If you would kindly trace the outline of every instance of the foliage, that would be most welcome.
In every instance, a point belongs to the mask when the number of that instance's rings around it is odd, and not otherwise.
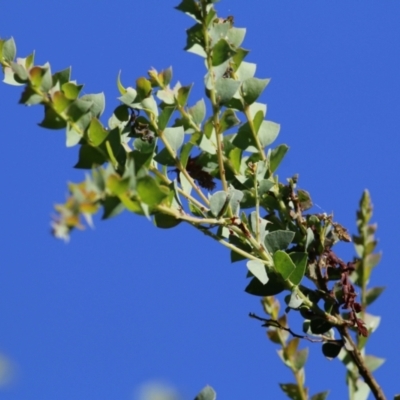
[[[281,182],[276,173],[288,150],[286,145],[271,147],[279,133],[280,125],[265,118],[267,105],[257,102],[270,80],[255,77],[256,64],[244,61],[249,52],[241,46],[247,30],[235,27],[233,17],[218,17],[212,0],[183,0],[176,8],[190,16],[196,22],[187,31],[186,50],[203,58],[206,65],[205,85],[208,107],[204,98],[188,106],[191,85],[172,84],[172,67],[159,72],[152,68],[146,77],[138,77],[135,87],[125,87],[118,74],[119,103],[105,125],[102,120],[105,104],[104,93],[80,95],[83,86],[71,79],[69,68],[52,74],[50,64],[34,65],[34,54],[17,60],[14,39],[0,40],[0,58],[6,84],[23,86],[20,104],[44,106],[44,116],[39,125],[49,129],[65,129],[66,146],[79,146],[79,155],[75,168],[90,170],[82,182],[68,185],[70,194],[65,203],[56,206],[57,217],[52,223],[54,236],[68,241],[71,230],[92,224],[92,216],[101,210],[103,220],[115,216],[125,209],[148,218],[159,228],[170,229],[184,221],[229,249],[232,262],[247,260],[247,293],[261,298],[265,313],[271,318],[251,316],[262,321],[270,340],[280,346],[279,357],[293,372],[295,383],[280,383],[283,392],[292,399],[309,399],[304,371],[309,349],[298,350],[300,339],[322,343],[321,350],[328,360],[339,356],[347,368],[347,382],[351,399],[365,399],[371,389],[376,398],[385,398],[371,373],[383,363],[382,359],[364,354],[367,337],[379,326],[379,318],[366,313],[366,308],[384,291],[381,287],[367,288],[371,272],[381,257],[375,253],[374,225],[368,225],[372,212],[368,191],[363,194],[357,216],[358,236],[353,237],[358,257],[345,263],[332,250],[337,243],[352,241],[347,229],[334,220],[333,215],[306,212],[312,208],[312,200],[308,191],[297,189],[298,175]],[[304,320],[302,334],[292,332],[288,322],[289,311],[298,313]],[[279,315],[280,303],[274,296],[287,293],[285,314]],[[207,386],[196,398],[213,399],[217,395]],[[311,396],[314,400],[327,398],[328,391]],[[356,286],[360,289],[361,299],[357,300]]]

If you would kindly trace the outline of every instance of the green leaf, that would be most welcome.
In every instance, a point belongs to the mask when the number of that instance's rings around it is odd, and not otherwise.
[[[257,296],[265,297],[266,296],[273,296],[278,294],[285,290],[285,285],[283,280],[277,274],[273,273],[268,276],[269,280],[264,286],[257,278],[253,278],[248,285],[245,290],[248,293]]]
[[[304,349],[297,351],[296,352],[292,358],[292,364],[294,368],[298,371],[300,371],[304,366],[307,360],[308,356],[309,349],[308,348],[304,348]]]
[[[84,144],[80,147],[79,152],[79,158],[77,164],[73,168],[82,169],[91,169],[95,166],[104,164],[107,160],[102,153],[95,148],[89,145]]]
[[[275,184],[276,183],[272,181],[267,179],[263,179],[259,181],[258,192],[259,196],[262,196],[268,192]]]
[[[36,92],[30,87],[28,86],[27,85],[22,93],[19,102],[21,104],[30,105],[34,105],[39,104],[43,101],[43,97],[40,95],[36,94]]]
[[[230,196],[229,196],[227,192],[223,191],[217,191],[211,196],[210,201],[210,210],[213,215],[218,218],[224,215],[229,205]]]
[[[283,250],[287,248],[292,241],[296,233],[290,231],[284,230],[278,230],[270,233],[266,235],[264,239],[264,243],[268,251],[272,254],[279,250]]]
[[[94,117],[92,119],[88,129],[88,137],[91,144],[96,147],[100,145],[105,139],[108,135],[108,134],[107,130],[106,130],[98,119]]]
[[[9,62],[14,61],[14,60],[16,56],[16,45],[14,40],[11,36],[11,38],[3,42],[2,50],[2,54],[1,55],[4,60],[4,61]]]
[[[125,88],[122,84],[120,78],[121,74],[121,70],[120,70],[117,77],[117,87],[121,95],[124,95],[126,93],[126,89]]]
[[[161,131],[165,129],[166,128],[171,117],[176,108],[175,106],[164,106],[159,116],[158,117],[158,126]]]
[[[165,137],[166,140],[177,155],[179,149],[182,145],[184,140],[184,131],[182,126],[178,126],[180,127],[173,127],[165,128],[164,133],[163,133]]]
[[[252,274],[255,277],[264,285],[267,284],[267,283],[269,279],[266,270],[266,266],[261,261],[255,260],[249,260],[246,265],[248,269]]]
[[[310,194],[306,191],[301,189],[298,189],[297,192],[298,197],[301,208],[304,211],[310,209],[313,205]]]
[[[192,0],[183,0],[179,5],[174,8],[176,9],[184,13],[185,13],[193,18],[198,21],[201,21],[202,17],[201,12],[199,5],[196,1]]]
[[[25,67],[24,66],[17,63],[11,62],[11,68],[14,73],[14,79],[16,79],[16,81],[20,83],[24,83],[28,81],[29,79],[29,75]]]
[[[114,174],[110,176],[109,175],[107,182],[107,187],[111,192],[113,194],[117,196],[120,196],[125,194],[129,188],[129,178],[122,178],[118,175]]]
[[[60,117],[53,109],[46,105],[45,104],[44,111],[45,109],[45,114],[44,118],[42,122],[38,124],[39,126],[50,129],[60,129],[65,128],[67,124],[65,120]]]
[[[62,84],[61,88],[67,99],[71,100],[75,100],[78,98],[79,94],[83,87],[83,85],[78,85],[73,82],[67,82]]]
[[[300,400],[303,398],[301,392],[300,394],[299,388],[296,384],[288,383],[285,384],[279,383],[279,385],[284,393],[291,399],[294,400]]]
[[[107,196],[103,202],[102,204],[103,206],[103,211],[102,220],[107,219],[115,216],[121,213],[125,208],[125,207],[118,197],[112,196]]]
[[[320,392],[312,396],[310,400],[326,400],[327,396],[328,398],[329,391],[324,391],[326,392]]]
[[[141,77],[136,80],[136,88],[137,94],[140,100],[142,100],[150,96],[152,91],[152,86],[150,81],[144,77]]]
[[[369,305],[373,303],[381,294],[385,289],[385,287],[376,287],[368,289],[367,288],[366,295],[366,301],[367,305]]]
[[[122,96],[118,97],[118,101],[119,100],[123,103],[129,106],[135,102],[138,95],[137,91],[133,88],[132,87],[128,87],[127,89],[126,87],[126,91]]]
[[[241,90],[242,96],[246,104],[249,105],[255,102],[261,94],[264,89],[267,85],[271,79],[248,78],[250,79],[245,80],[242,84]]]
[[[166,166],[171,166],[171,167],[176,165],[176,162],[174,158],[170,155],[169,151],[165,148],[164,147],[154,158],[154,160],[159,163]]]
[[[233,145],[243,150],[254,152],[258,152],[255,140],[249,124],[247,121],[246,123],[242,124],[239,129],[237,134],[234,138],[232,142]]]
[[[295,270],[296,266],[291,259],[289,255],[285,252],[281,250],[277,250],[273,255],[273,257],[275,268],[281,275],[284,280],[287,280],[294,270]]]
[[[53,86],[55,86],[58,82],[59,84],[59,86],[62,90],[63,85],[69,82],[71,74],[71,67],[69,67],[65,69],[57,72],[53,74],[52,78],[53,80]],[[76,97],[73,99],[74,100]]]
[[[75,122],[79,120],[82,116],[88,112],[92,105],[92,101],[85,101],[80,98],[78,99],[77,99],[72,103],[71,104],[66,111],[66,114]]]
[[[240,121],[237,117],[233,109],[225,109],[220,119],[220,132],[218,133],[222,133],[231,128],[239,124],[241,122]]]
[[[226,103],[230,100],[231,100],[237,91],[240,85],[240,82],[230,78],[219,78],[216,82],[215,87],[217,94],[217,101],[218,101],[222,104]]]
[[[214,390],[211,386],[205,386],[196,397],[195,400],[216,400],[217,398],[216,392]]]
[[[187,43],[184,49],[185,50],[194,54],[196,54],[202,57],[207,57],[204,48],[205,46],[203,32],[203,28],[201,24],[196,24],[187,30]]]
[[[222,38],[213,46],[212,53],[212,64],[213,66],[217,66],[221,64],[236,54],[236,50],[224,39]]]
[[[330,323],[323,319],[319,318],[315,318],[311,320],[310,325],[310,329],[312,333],[316,335],[323,334],[324,334],[329,331],[332,327]]]
[[[188,113],[192,116],[192,118],[196,125],[200,126],[204,119],[206,115],[206,108],[205,104],[204,99],[201,99],[192,107],[188,109]]]
[[[183,86],[178,89],[177,100],[179,105],[183,107],[186,106],[187,101],[192,87],[194,85],[186,85],[188,86]]]
[[[182,221],[170,215],[160,213],[156,213],[154,216],[154,221],[155,225],[159,228],[167,229],[172,228],[180,224]]]
[[[53,81],[51,73],[50,64],[46,63],[43,67],[42,78],[41,77],[40,89],[44,92],[49,92],[53,85]]]
[[[385,359],[370,355],[365,355],[364,358],[365,363],[367,368],[370,372],[374,372],[376,370],[386,361]]]
[[[161,187],[151,176],[146,176],[138,180],[137,185],[137,192],[140,197],[141,201],[151,207],[156,206],[162,202],[168,194],[169,190],[168,188],[164,187],[164,191]]]
[[[322,351],[325,357],[329,359],[331,359],[336,358],[339,354],[343,346],[343,345],[342,341],[333,341],[331,342],[327,342],[322,345]]]
[[[253,63],[243,62],[242,62],[236,72],[238,79],[242,82],[250,78],[254,77],[256,70],[257,65]]]
[[[244,39],[246,32],[246,28],[240,28],[230,27],[230,28],[227,33],[227,38],[230,43],[235,47],[239,47],[242,43]]]
[[[80,99],[88,102],[91,103],[90,110],[91,113],[93,117],[99,118],[102,114],[104,112],[105,106],[105,98],[104,93],[100,93],[96,94],[91,94],[83,95]]]
[[[295,253],[290,253],[289,255],[296,267],[295,269],[290,276],[289,279],[294,285],[299,285],[302,280],[306,270],[308,255],[307,253],[293,252]]]
[[[271,121],[262,121],[262,123],[259,130],[258,131],[258,136],[262,147],[266,147],[267,146],[274,142],[278,135],[280,130],[280,125]]]

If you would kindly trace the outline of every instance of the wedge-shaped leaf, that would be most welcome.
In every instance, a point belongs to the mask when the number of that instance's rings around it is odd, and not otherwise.
[[[118,97],[118,100],[127,105],[131,105],[136,102],[137,96],[138,98],[137,92],[134,88],[130,87],[126,88],[126,91],[122,96]]]
[[[304,348],[304,349],[295,352],[295,353],[292,357],[292,364],[294,368],[298,371],[300,371],[304,366],[307,360],[308,356],[309,349],[308,348]]]
[[[104,93],[99,93],[95,94],[87,94],[82,96],[81,99],[91,103],[90,110],[91,113],[93,117],[99,118],[102,114],[104,112],[105,106],[105,98]]]
[[[280,293],[285,290],[285,285],[283,281],[277,274],[273,273],[268,276],[269,280],[265,285],[260,282],[258,278],[253,278],[248,285],[245,290],[248,293],[257,296],[263,297],[276,295]]]
[[[237,91],[240,85],[240,82],[230,78],[219,78],[216,82],[215,86],[217,94],[217,100],[222,104],[229,102]]]
[[[373,303],[381,294],[385,289],[385,287],[376,287],[368,289],[367,288],[366,295],[366,301],[367,305],[369,305]]]
[[[53,93],[52,98],[54,107],[57,112],[58,113],[62,113],[72,102],[72,100],[70,100],[66,97],[64,93],[60,91],[57,91]]]
[[[221,115],[220,122],[220,133],[222,133],[231,128],[239,124],[241,122],[240,121],[237,117],[233,109],[229,109],[224,110],[223,114]]]
[[[196,24],[187,30],[187,43],[184,49],[189,52],[196,54],[202,57],[207,57],[204,48],[205,46],[203,32],[203,28],[201,24]]]
[[[229,242],[234,245],[238,248],[245,251],[246,252],[251,253],[252,249],[250,245],[234,235],[230,235],[229,238]],[[241,261],[248,258],[232,250],[231,253],[231,260],[232,264],[234,262]]]
[[[303,211],[310,209],[313,205],[312,200],[310,195],[307,191],[300,189],[298,189],[297,192],[298,197],[301,208]]]
[[[278,250],[282,250],[286,249],[292,241],[295,235],[294,232],[289,231],[285,230],[277,230],[270,233],[266,235],[264,239],[264,243],[268,251],[272,254]]]
[[[299,285],[303,278],[306,270],[308,255],[307,253],[295,252],[294,252],[289,254],[289,255],[296,267],[294,271],[290,274],[289,280],[295,285]]]
[[[240,203],[242,200],[244,195],[242,191],[233,188],[229,188],[228,192],[230,196],[230,202],[231,210],[233,215],[239,216],[240,208]]]
[[[53,109],[46,105],[44,108],[45,110],[45,114],[44,118],[42,122],[38,124],[39,126],[50,129],[60,129],[65,128],[67,124],[65,120],[60,117]]]
[[[154,224],[159,228],[167,229],[172,228],[176,226],[182,222],[182,221],[170,215],[160,213],[156,213],[154,216]]]
[[[248,122],[247,122],[240,126],[240,127],[237,134],[234,138],[232,142],[233,145],[243,150],[249,151],[252,152],[257,152],[257,146],[252,131]]]
[[[186,85],[188,86],[183,86],[178,89],[177,100],[178,104],[183,107],[186,106],[191,89],[193,85]]]
[[[322,345],[322,351],[325,357],[329,359],[331,359],[336,358],[339,354],[343,346],[343,343],[340,339],[339,341],[335,341],[327,342]]]
[[[215,390],[210,386],[205,386],[196,397],[195,400],[216,400],[217,398],[217,396]]]
[[[241,92],[243,98],[246,104],[249,105],[255,102],[261,94],[268,83],[269,83],[270,79],[261,79],[252,77],[246,80],[242,83]]]
[[[300,400],[302,399],[302,395],[300,391],[298,386],[296,384],[288,383],[282,384],[284,383],[279,383],[279,385],[282,390],[290,399],[295,400]]]
[[[227,192],[223,191],[217,191],[211,196],[210,201],[210,208],[211,212],[214,216],[218,218],[222,216],[226,211],[228,208],[230,199],[230,195]]]
[[[189,108],[188,111],[192,118],[195,123],[199,126],[203,121],[206,115],[206,108],[205,104],[204,99],[200,99],[194,106]]]
[[[227,33],[227,37],[228,41],[229,42],[236,48],[240,46],[242,43],[244,39],[246,32],[246,28],[240,28],[230,27],[230,28]]]
[[[256,70],[257,65],[253,63],[243,62],[242,62],[236,72],[236,74],[238,78],[238,80],[242,82],[250,78],[254,77]]]
[[[275,184],[276,183],[272,181],[267,179],[263,179],[259,181],[258,193],[260,197],[261,196],[262,196],[268,192]]]
[[[303,303],[303,299],[298,295],[297,291],[294,290],[289,297],[288,306],[289,308],[294,309],[298,309]]]
[[[288,145],[282,144],[277,147],[271,151],[270,156],[270,168],[271,172],[275,172],[286,154],[289,149]]]
[[[182,126],[178,126],[180,127],[173,127],[165,128],[164,133],[163,133],[165,137],[166,140],[177,155],[179,149],[182,145],[184,140],[184,130]]]
[[[246,265],[248,269],[252,274],[255,277],[264,285],[267,284],[267,283],[269,279],[267,274],[265,265],[261,261],[255,260],[249,260]]]
[[[29,80],[29,76],[28,72],[25,67],[25,66],[22,65],[14,62],[11,62],[11,68],[14,73],[14,79],[15,79],[20,83],[24,83],[28,81]]]
[[[285,252],[281,250],[277,250],[273,255],[273,257],[275,268],[281,275],[284,280],[287,280],[296,268],[296,266],[291,259],[289,255]]]
[[[22,93],[19,102],[21,104],[30,105],[34,105],[39,104],[43,101],[43,97],[40,95],[36,94],[36,92],[30,87],[28,86],[27,85]]]
[[[82,169],[91,169],[95,166],[103,165],[107,160],[103,154],[97,149],[89,145],[84,144],[80,147],[79,152],[79,158],[77,164],[73,168]]]
[[[212,56],[212,64],[213,66],[217,66],[221,64],[236,54],[236,50],[224,39],[220,39],[213,47]]]
[[[326,392],[320,392],[312,396],[310,400],[326,400],[329,394],[329,391],[324,391]]]
[[[88,130],[88,137],[91,144],[96,147],[98,146],[104,141],[108,134],[107,130],[105,129],[99,120],[95,117],[93,117],[90,123]]]
[[[121,178],[120,176],[113,174],[108,177],[107,182],[107,189],[113,194],[117,196],[119,196],[125,194],[129,188],[129,178]]]
[[[162,110],[158,117],[158,126],[160,130],[164,130],[166,128],[171,117],[176,108],[174,107],[176,106],[164,106],[162,109]]]
[[[137,191],[141,201],[151,207],[157,206],[159,204],[168,196],[169,189],[165,187],[161,187],[156,181],[155,179],[149,176],[145,176],[137,181]]]
[[[370,355],[365,355],[367,356],[364,356],[365,363],[368,370],[372,372],[378,369],[385,361],[385,359]]]
[[[117,215],[121,213],[125,208],[125,207],[119,198],[114,196],[107,196],[103,202],[102,204],[103,206],[103,212],[102,219],[107,219]]]
[[[70,119],[75,122],[77,121],[85,114],[89,111],[93,103],[90,101],[86,101],[79,98],[72,103],[71,104],[66,111],[66,113]]]
[[[142,100],[150,96],[152,91],[152,87],[151,83],[148,79],[144,77],[141,77],[136,80],[136,89],[138,96],[138,100]]]
[[[75,100],[78,98],[79,94],[83,87],[83,85],[77,85],[76,83],[72,82],[66,82],[61,85],[61,88],[67,99],[71,100]]]
[[[192,0],[183,0],[179,5],[174,8],[176,9],[187,14],[193,18],[198,21],[201,21],[202,16],[201,15],[201,10],[199,5],[196,1]]]
[[[330,323],[325,320],[321,318],[315,318],[310,321],[310,329],[313,334],[317,335],[324,334],[329,331],[332,327]]]
[[[117,86],[118,90],[122,96],[123,95],[126,93],[126,90],[122,83],[120,79],[121,75],[121,70],[120,70],[117,77]]]
[[[6,62],[13,62],[16,56],[16,45],[14,39],[11,37],[10,39],[6,40],[2,43],[2,47],[1,56]]]
[[[266,147],[267,146],[274,142],[278,135],[280,130],[280,125],[271,121],[262,121],[262,123],[259,130],[258,131],[258,136],[262,147]]]
[[[174,159],[166,148],[163,148],[154,158],[154,160],[162,165],[169,166],[171,167],[176,166],[176,162],[175,159]]]
[[[70,81],[71,71],[71,67],[69,67],[57,72],[53,74],[52,78],[53,80],[53,86],[55,86],[58,82],[60,89],[66,83]]]
[[[226,37],[228,32],[229,31],[231,27],[231,23],[228,21],[224,21],[226,22],[219,22],[212,24],[212,25],[209,30],[209,35],[211,40],[211,44],[215,44],[222,38]]]

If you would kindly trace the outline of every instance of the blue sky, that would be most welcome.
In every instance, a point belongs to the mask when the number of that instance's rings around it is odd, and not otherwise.
[[[106,222],[95,220],[95,229],[74,233],[68,246],[49,234],[53,204],[65,200],[67,181],[81,181],[84,172],[72,168],[77,159],[77,148],[66,149],[64,131],[46,131],[35,124],[43,119],[41,107],[25,108],[17,104],[21,89],[1,84],[0,89],[2,148],[0,163],[2,181],[0,217],[2,221],[0,255],[0,352],[11,361],[14,373],[8,385],[0,388],[1,399],[138,399],[138,388],[149,382],[163,382],[177,389],[184,399],[191,399],[206,383],[215,387],[220,399],[285,398],[277,383],[293,381],[289,370],[278,360],[275,347],[268,341],[258,323],[247,316],[250,311],[261,313],[259,299],[245,294],[245,263],[230,264],[227,251],[186,225],[170,231],[158,230],[143,218],[126,213]],[[378,222],[379,249],[383,251],[382,262],[373,273],[372,285],[386,285],[387,290],[370,311],[383,317],[381,325],[366,347],[369,353],[388,359],[375,375],[389,398],[400,391],[398,377],[400,346],[398,340],[398,226],[400,102],[400,23],[400,3],[396,1],[334,1],[222,0],[217,6],[220,16],[235,15],[235,26],[248,28],[244,46],[252,51],[246,60],[259,64],[256,77],[273,79],[260,100],[268,104],[268,119],[281,123],[281,132],[275,144],[287,143],[291,149],[278,172],[281,179],[300,173],[300,187],[309,191],[321,211],[334,212],[336,220],[355,232],[355,211],[363,189],[369,188],[375,208],[374,221]],[[72,77],[85,85],[85,93],[105,92],[108,116],[117,104],[116,76],[121,69],[124,85],[132,85],[152,67],[160,69],[173,65],[175,82],[195,83],[189,105],[204,97],[202,84],[205,71],[202,59],[182,51],[192,20],[173,9],[179,0],[96,1],[72,0],[68,2],[12,0],[1,5],[0,37],[15,37],[19,56],[25,56],[35,49],[37,63],[51,62],[53,71],[72,65]],[[331,399],[347,397],[341,362],[324,360],[318,345],[301,344],[310,347],[310,357],[306,367],[306,381],[312,393],[331,388]],[[345,260],[353,257],[352,245],[340,247],[340,254]]]

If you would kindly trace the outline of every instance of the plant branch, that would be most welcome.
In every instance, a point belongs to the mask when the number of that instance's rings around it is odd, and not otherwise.
[[[360,352],[357,347],[357,344],[353,340],[346,327],[339,327],[338,330],[343,340],[347,340],[353,348],[352,352],[351,350],[346,350],[357,367],[360,375],[362,376],[365,382],[369,387],[374,396],[378,400],[386,400],[386,397],[382,389],[377,382],[371,372],[367,367],[363,358]]]

